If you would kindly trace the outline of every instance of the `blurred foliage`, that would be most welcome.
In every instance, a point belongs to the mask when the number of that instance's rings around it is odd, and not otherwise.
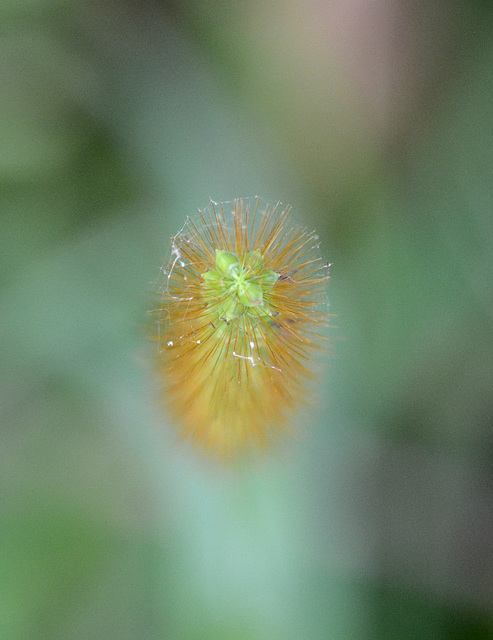
[[[488,3],[380,3],[62,2],[55,0],[4,1],[0,7],[0,288],[0,404],[1,428],[0,637],[5,640],[43,638],[299,639],[400,638],[457,640],[493,638],[493,440],[492,436],[493,340],[493,227],[492,14]],[[177,439],[155,396],[151,348],[145,336],[153,288],[169,237],[211,196],[216,200],[257,194],[291,203],[301,224],[318,229],[325,257],[332,263],[331,310],[337,313],[329,364],[318,376],[320,404],[294,419],[297,436],[266,457],[245,462],[236,469],[221,469]]]

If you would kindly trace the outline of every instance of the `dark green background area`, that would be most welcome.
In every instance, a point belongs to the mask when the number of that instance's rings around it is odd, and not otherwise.
[[[309,640],[480,640],[493,637],[493,17],[488,3],[424,2],[340,3],[294,2],[62,2],[55,0],[4,0],[0,5],[0,636],[4,640],[58,639]],[[222,468],[177,438],[175,427],[158,401],[147,332],[154,285],[167,258],[169,238],[207,201],[255,195],[292,204],[296,223],[318,231],[324,260],[331,262],[330,309],[335,314],[328,357],[314,362],[316,402],[293,417],[294,435],[265,456],[246,459],[236,469]]]

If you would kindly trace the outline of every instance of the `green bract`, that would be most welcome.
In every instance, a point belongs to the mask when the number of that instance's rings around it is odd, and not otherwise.
[[[219,317],[227,321],[237,318],[247,312],[257,315],[272,315],[264,298],[264,293],[272,288],[279,278],[279,274],[264,267],[263,258],[258,250],[247,253],[242,262],[235,253],[216,249],[216,268],[202,274],[205,297],[208,305],[216,305]]]

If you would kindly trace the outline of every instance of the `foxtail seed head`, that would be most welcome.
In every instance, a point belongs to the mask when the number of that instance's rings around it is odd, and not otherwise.
[[[323,339],[319,332],[327,323],[325,293],[328,276],[318,252],[317,236],[293,227],[288,221],[289,208],[263,206],[257,198],[250,200],[237,199],[232,203],[211,203],[207,210],[200,211],[197,224],[189,219],[182,230],[172,239],[172,259],[160,294],[159,319],[157,324],[159,344],[158,365],[165,390],[175,417],[181,423],[186,434],[221,456],[228,456],[248,444],[266,444],[274,433],[285,426],[287,415],[306,395],[306,382],[310,375],[310,360]]]

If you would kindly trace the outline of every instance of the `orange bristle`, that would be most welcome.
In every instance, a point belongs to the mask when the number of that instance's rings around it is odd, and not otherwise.
[[[290,207],[262,205],[258,199],[237,199],[232,203],[213,203],[199,214],[198,222],[188,219],[184,227],[172,240],[172,257],[160,293],[157,327],[159,344],[158,367],[167,399],[176,419],[182,426],[185,434],[220,456],[227,457],[250,445],[266,445],[287,423],[288,414],[301,403],[306,392],[306,384],[311,375],[311,359],[325,337],[321,333],[328,320],[325,296],[328,274],[319,254],[317,236],[289,224]]]

